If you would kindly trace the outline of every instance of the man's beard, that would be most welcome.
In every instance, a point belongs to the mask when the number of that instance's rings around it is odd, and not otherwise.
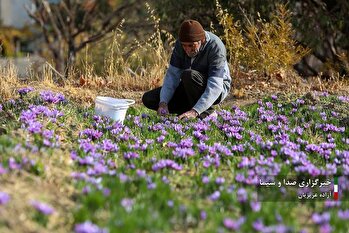
[[[199,48],[195,50],[195,51],[188,54],[187,55],[191,58],[192,58],[198,55],[199,51]]]

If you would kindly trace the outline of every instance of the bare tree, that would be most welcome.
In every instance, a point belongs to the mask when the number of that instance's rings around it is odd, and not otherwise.
[[[27,10],[30,17],[41,27],[45,41],[54,59],[56,70],[67,77],[70,66],[74,64],[76,59],[76,54],[84,48],[88,44],[99,41],[109,33],[122,24],[123,20],[130,10],[136,9],[140,0],[121,1],[122,3],[116,3],[120,1],[104,0],[61,0],[56,3],[50,3],[46,0],[31,0],[35,6],[35,11]]]

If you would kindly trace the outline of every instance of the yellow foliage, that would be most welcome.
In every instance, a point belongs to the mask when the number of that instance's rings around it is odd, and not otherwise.
[[[16,54],[16,39],[21,39],[30,37],[31,33],[28,29],[29,28],[18,29],[10,27],[0,27],[0,47],[1,54],[7,57],[15,56]]]
[[[249,21],[244,31],[239,22],[234,22],[233,17],[225,10],[223,10],[218,0],[216,0],[217,12],[218,19],[224,30],[223,38],[225,42],[230,60],[231,67],[238,70],[242,67],[248,70],[253,70],[260,74],[272,75],[283,70],[288,70],[310,51],[297,44],[294,38],[294,30],[290,21],[290,14],[285,5],[277,4],[277,11],[271,17],[271,21],[267,22],[259,17],[255,24]]]
[[[230,64],[233,70],[237,70],[238,69],[241,62],[241,57],[243,57],[243,53],[245,52],[244,46],[245,42],[241,32],[240,22],[234,22],[233,17],[231,17],[227,11],[228,10],[222,9],[222,8],[218,0],[216,0],[217,16],[219,20],[219,22],[222,26],[224,31],[224,35],[222,36],[226,46],[229,59],[230,59]]]

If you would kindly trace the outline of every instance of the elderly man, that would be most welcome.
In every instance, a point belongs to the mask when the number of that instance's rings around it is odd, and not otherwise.
[[[202,26],[198,21],[192,20],[185,20],[181,25],[179,32],[179,37],[175,44],[171,57],[169,66],[164,79],[163,86],[147,92],[143,95],[142,99],[143,103],[146,107],[157,111],[159,115],[166,115],[169,113],[179,114],[179,119],[186,118],[204,118],[210,115],[216,115],[213,106],[220,103],[229,93],[231,85],[231,79],[226,56],[226,50],[224,44],[217,36],[210,32],[204,30]]]

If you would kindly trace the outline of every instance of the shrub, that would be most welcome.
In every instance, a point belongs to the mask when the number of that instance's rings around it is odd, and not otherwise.
[[[225,10],[221,6],[218,0],[216,0],[217,14],[220,24],[224,30],[223,38],[227,48],[231,66],[235,69],[255,70],[260,74],[272,75],[281,70],[288,70],[304,56],[310,51],[298,44],[294,38],[294,30],[290,22],[291,13],[287,9],[285,5],[277,4],[277,11],[272,14],[270,22],[265,21],[260,16],[255,23],[246,17],[247,24],[244,30],[239,21],[234,22],[233,17]]]

